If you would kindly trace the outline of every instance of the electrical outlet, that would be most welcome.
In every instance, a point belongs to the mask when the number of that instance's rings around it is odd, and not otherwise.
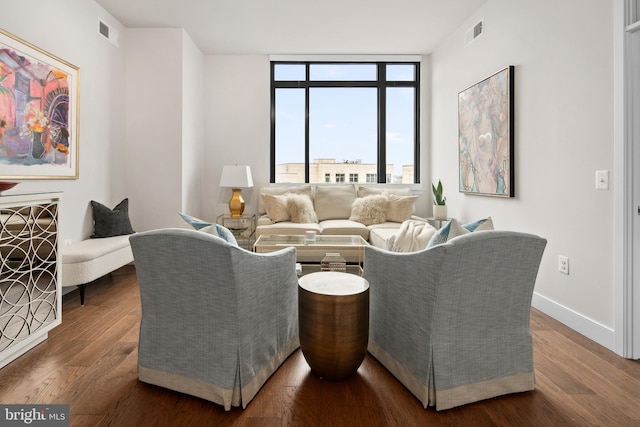
[[[64,241],[64,245],[66,246],[70,246],[72,244],[72,240],[70,239],[65,239]]]
[[[559,255],[558,262],[558,269],[560,272],[564,274],[569,275],[569,258],[565,256]]]

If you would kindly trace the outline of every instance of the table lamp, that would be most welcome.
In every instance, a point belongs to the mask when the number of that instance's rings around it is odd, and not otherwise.
[[[250,166],[228,165],[224,165],[220,181],[220,187],[232,187],[232,196],[229,202],[229,209],[232,217],[241,217],[245,206],[245,202],[242,197],[241,192],[241,188],[249,188],[253,186],[252,176]]]

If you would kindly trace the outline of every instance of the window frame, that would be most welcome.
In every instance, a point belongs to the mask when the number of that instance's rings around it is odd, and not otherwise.
[[[409,87],[414,89],[414,140],[413,161],[414,171],[413,184],[420,184],[420,61],[300,61],[270,60],[270,79],[271,83],[270,92],[271,121],[270,128],[270,183],[276,183],[276,90],[285,88],[300,89],[305,89],[305,156],[304,165],[305,183],[309,183],[310,171],[309,151],[310,147],[309,120],[309,92],[311,88],[352,88],[361,87],[376,88],[378,102],[377,107],[378,123],[376,171],[377,182],[381,184],[390,183],[386,169],[386,96],[387,88],[402,87]],[[364,64],[375,64],[377,71],[377,80],[310,80],[310,67],[317,64],[357,65]],[[305,80],[275,80],[275,67],[282,64],[305,65]],[[386,81],[386,65],[413,65],[415,74],[413,80],[404,80]],[[383,181],[379,180],[384,177]]]

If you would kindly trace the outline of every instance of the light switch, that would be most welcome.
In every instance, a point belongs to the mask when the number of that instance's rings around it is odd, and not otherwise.
[[[596,189],[601,190],[608,190],[609,188],[609,171],[596,171]]]

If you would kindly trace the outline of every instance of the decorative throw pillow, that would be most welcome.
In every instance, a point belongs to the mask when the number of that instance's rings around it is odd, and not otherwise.
[[[266,213],[266,207],[264,201],[264,194],[277,195],[282,195],[287,193],[298,194],[304,194],[309,196],[313,201],[313,190],[311,184],[304,184],[306,185],[286,186],[271,186],[263,187],[259,195],[258,212],[261,213]]]
[[[274,222],[288,221],[290,218],[287,208],[288,200],[289,193],[282,195],[274,195],[263,193],[263,199],[266,210],[267,216]]]
[[[198,230],[197,231],[204,233],[210,234],[223,240],[235,246],[238,246],[237,241],[231,231],[219,224],[212,224],[209,226],[205,227]]]
[[[455,218],[450,220],[447,224],[440,229],[432,236],[427,245],[427,248],[439,245],[444,243],[453,238],[461,235],[470,233],[470,231],[459,224],[459,223]]]
[[[91,200],[94,224],[94,231],[90,238],[103,238],[131,234],[135,233],[131,225],[128,213],[128,198],[126,198],[118,204],[112,210],[98,202]]]
[[[183,213],[179,212],[179,215],[184,219],[187,224],[191,225],[195,230],[199,230],[208,226],[212,226],[212,223],[199,219]]]
[[[208,222],[191,216],[183,213],[178,214],[184,219],[187,224],[191,225],[195,230],[213,235],[221,238],[231,244],[238,246],[237,241],[235,237],[231,231],[225,227],[219,224],[213,224]]]
[[[463,227],[470,231],[470,232],[486,230],[493,230],[494,227],[491,216],[471,223],[464,224]]]
[[[417,195],[410,195],[404,196],[393,194],[386,194],[389,201],[389,205],[386,214],[386,220],[389,221],[401,223],[411,218],[415,207],[415,202],[418,197]]]
[[[389,202],[386,196],[382,195],[372,195],[361,198],[356,198],[352,205],[351,215],[350,215],[349,220],[359,222],[365,225],[377,224],[386,222],[386,212]]]
[[[287,210],[292,222],[297,223],[318,223],[318,218],[313,208],[313,204],[309,196],[301,194],[291,194],[287,196]]]

